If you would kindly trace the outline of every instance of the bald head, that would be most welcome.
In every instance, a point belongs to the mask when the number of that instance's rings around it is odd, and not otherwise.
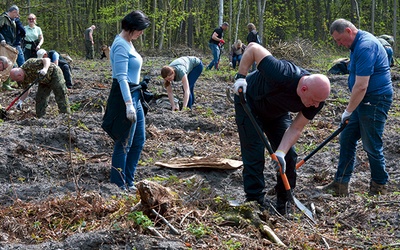
[[[24,70],[21,68],[13,68],[10,73],[10,78],[14,81],[18,82],[22,82],[24,80],[25,74]]]
[[[310,106],[318,107],[320,103],[324,101],[329,97],[330,93],[330,81],[325,75],[321,74],[314,74],[312,75],[304,76],[302,81],[299,82],[298,90],[297,92],[301,99],[303,103],[306,107],[312,107]]]

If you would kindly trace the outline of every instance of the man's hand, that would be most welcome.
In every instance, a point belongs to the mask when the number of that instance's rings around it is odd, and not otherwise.
[[[341,119],[341,123],[343,124],[348,120],[350,119],[352,112],[347,112],[349,111],[345,110],[342,115]]]
[[[0,42],[2,46],[5,46],[6,45],[6,41],[5,40],[1,40],[1,42]]]
[[[229,64],[230,67],[233,67],[233,63],[231,61]]]
[[[44,69],[44,68],[40,70],[39,73],[41,76],[45,76],[47,73],[47,69]]]
[[[132,122],[136,122],[136,111],[132,103],[126,103],[126,113],[127,119],[131,121]]]
[[[246,93],[247,85],[247,83],[245,78],[240,78],[236,80],[233,86],[234,88],[234,93],[238,95],[239,95],[239,88],[242,88],[243,89],[243,93]]]
[[[22,100],[19,100],[16,106],[17,110],[22,110],[22,106],[23,102]]]
[[[282,168],[282,172],[285,173],[286,171],[286,166],[285,155],[286,155],[283,151],[279,150],[278,149],[275,153],[276,156],[278,160],[278,162],[276,161],[274,161],[275,167],[277,170],[278,172],[280,167]]]

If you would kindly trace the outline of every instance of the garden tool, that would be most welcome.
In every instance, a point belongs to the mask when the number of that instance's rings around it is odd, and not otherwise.
[[[279,164],[279,162],[266,136],[260,127],[252,114],[250,109],[246,101],[242,88],[239,88],[239,95],[241,104],[243,107],[246,113],[250,119],[257,133],[263,141],[264,145],[268,152],[271,158]],[[288,180],[286,174],[282,169],[282,166],[279,166],[279,172],[285,187],[287,194],[291,201],[293,201],[297,208],[299,208],[310,220],[316,224],[312,212],[296,198],[295,198],[293,194]]]
[[[7,112],[21,97],[23,95],[34,85],[39,82],[42,78],[40,77],[38,77],[21,93],[12,101],[6,109],[2,109],[0,112],[0,119],[6,119],[7,117]]]
[[[296,164],[296,169],[300,168],[304,163],[316,153],[322,148],[335,137],[344,130],[344,129],[348,123],[348,120],[344,121],[346,122],[340,124],[339,128],[336,130],[327,138],[316,148],[312,151],[303,159]]]

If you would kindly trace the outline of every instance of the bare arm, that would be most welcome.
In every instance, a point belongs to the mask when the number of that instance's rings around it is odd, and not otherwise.
[[[43,69],[47,70],[45,71],[47,72],[49,68],[51,63],[49,58],[42,58],[43,64]]]
[[[218,35],[215,31],[212,36],[212,39],[219,42],[220,41],[223,39],[218,38]]]
[[[310,121],[306,118],[305,118],[301,111],[299,112],[290,126],[286,131],[277,149],[283,151],[286,155],[289,150],[297,141],[300,137],[303,130],[306,124]]]
[[[271,53],[266,49],[260,45],[256,43],[252,42],[247,47],[243,54],[239,67],[238,73],[243,75],[247,75],[248,71],[253,63],[255,62],[258,64],[265,57],[271,55]]]
[[[172,111],[176,111],[179,110],[175,105],[173,93],[172,89],[172,85],[171,84],[167,87],[166,88],[169,100],[171,105],[171,109]]]
[[[187,75],[185,74],[182,78],[182,82],[184,91],[183,106],[183,108],[187,107],[187,106],[189,99],[190,95],[190,91]]]
[[[353,87],[348,105],[347,104],[346,110],[349,112],[353,112],[357,107],[360,103],[364,97],[368,87],[370,76],[356,76],[355,84]]]

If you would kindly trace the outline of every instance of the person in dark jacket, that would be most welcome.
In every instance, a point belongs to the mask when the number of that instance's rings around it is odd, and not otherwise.
[[[18,56],[16,61],[19,68],[25,61],[24,54],[22,49],[21,46],[21,41],[25,36],[25,29],[19,17],[17,18],[15,18],[16,30],[17,30],[16,39],[14,43],[14,47],[16,48],[18,52]]]
[[[1,46],[5,46],[7,44],[13,47],[15,47],[14,42],[15,44],[17,33],[17,31],[15,23],[15,19],[18,18],[19,14],[19,9],[15,4],[8,9],[8,12],[5,12],[0,15],[0,42]],[[8,79],[4,82],[3,83],[2,88],[5,90],[13,90],[13,89],[10,85],[10,79]]]
[[[260,44],[261,44],[260,38],[255,26],[253,23],[249,23],[247,26],[248,32],[249,32],[247,36],[247,44],[251,44],[249,43],[254,42]],[[255,62],[254,62],[251,67],[250,72],[252,72],[256,70],[256,66],[257,66]]]

